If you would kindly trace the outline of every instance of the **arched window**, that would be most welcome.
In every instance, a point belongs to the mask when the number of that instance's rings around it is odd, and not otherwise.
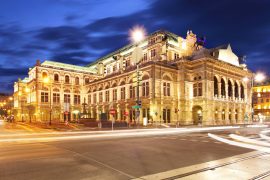
[[[79,77],[75,77],[75,85],[79,85]]]
[[[240,89],[241,94],[241,98],[244,99],[245,97],[244,91],[244,87],[242,83],[241,85],[241,91]]]
[[[221,80],[221,95],[224,96],[225,96],[225,82],[223,78]]]
[[[65,83],[70,83],[70,79],[68,75],[65,75]]]
[[[88,77],[86,78],[85,79],[85,84],[89,84],[89,82],[90,82]]]
[[[218,96],[218,81],[217,77],[214,76],[214,96]]]
[[[230,80],[228,82],[228,96],[231,97],[232,97],[232,84]]]
[[[59,81],[59,75],[58,74],[54,74],[54,81],[57,82]]]
[[[44,73],[43,71],[42,76],[43,79],[48,77],[47,73],[45,71]]]
[[[239,97],[239,93],[238,89],[239,89],[238,85],[235,81],[235,98],[238,98]]]

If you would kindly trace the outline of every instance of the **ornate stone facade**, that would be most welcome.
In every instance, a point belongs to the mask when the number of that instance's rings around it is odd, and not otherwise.
[[[238,58],[232,51],[230,45],[222,46],[211,49],[205,49],[202,45],[197,43],[197,36],[190,31],[188,31],[186,39],[166,31],[158,31],[148,36],[148,38],[138,44],[134,44],[128,45],[112,53],[93,62],[85,67],[74,66],[45,61],[41,64],[37,63],[37,65],[29,71],[29,78],[25,84],[31,88],[31,102],[35,104],[35,116],[36,120],[44,120],[48,119],[48,107],[52,107],[52,113],[55,120],[64,120],[64,114],[71,114],[70,120],[76,119],[76,115],[83,112],[83,108],[82,104],[85,100],[85,105],[88,117],[98,120],[106,118],[121,121],[125,120],[131,122],[135,120],[135,109],[132,108],[136,103],[137,84],[133,82],[136,77],[136,64],[134,63],[132,53],[135,47],[140,47],[143,52],[143,58],[139,64],[140,76],[139,96],[141,101],[140,116],[140,122],[146,117],[150,122],[155,121],[163,123],[198,124],[210,125],[243,123],[244,116],[251,113],[251,86],[241,80],[245,77],[251,77],[252,73],[243,65],[239,62]],[[52,94],[51,100],[44,102],[44,92],[59,93],[60,97],[56,104]],[[48,76],[50,80],[50,85],[44,85],[43,80],[44,76]],[[110,109],[115,109],[117,114],[113,116],[109,114]],[[20,81],[15,84],[15,97],[19,91],[17,87]],[[70,83],[65,83],[66,75],[70,76]],[[55,74],[59,74],[59,81],[54,80]],[[66,101],[69,93],[70,101]],[[79,77],[79,84],[75,81]],[[30,98],[29,94],[27,102],[30,102]],[[20,102],[16,107],[20,109]],[[41,116],[46,114],[46,118]]]

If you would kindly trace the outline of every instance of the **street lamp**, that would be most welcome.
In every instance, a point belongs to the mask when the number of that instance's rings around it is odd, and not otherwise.
[[[253,96],[253,92],[254,82],[260,83],[260,82],[264,81],[266,77],[265,74],[264,74],[260,72],[257,73],[252,75],[251,79],[251,90],[252,95],[251,104],[252,121],[253,123],[254,115],[254,109]],[[244,77],[243,80],[245,82],[246,82],[250,81],[250,79],[248,77]]]
[[[141,59],[143,55],[142,49],[139,46],[138,48],[138,43],[145,39],[146,32],[144,28],[140,26],[136,26],[130,30],[130,38],[133,43],[135,43],[135,47],[133,52],[132,55],[132,60],[135,64],[136,63],[137,68],[136,69],[137,81],[137,85],[136,90],[137,88],[136,97],[136,110],[137,108],[136,115],[137,116],[136,118],[138,123],[139,123],[140,111],[139,109],[141,104],[140,102],[139,95],[139,86],[140,82],[139,65]]]
[[[51,120],[52,110],[51,95],[51,86],[50,79],[48,77],[44,77],[46,78],[43,78],[43,82],[44,84],[48,84],[50,86],[49,89],[49,100],[50,110],[49,113],[50,111],[49,125],[51,125]]]

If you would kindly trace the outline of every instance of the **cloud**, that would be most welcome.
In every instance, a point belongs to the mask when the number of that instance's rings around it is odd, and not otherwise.
[[[76,1],[72,1],[60,0],[56,1],[48,0],[56,6],[60,4],[73,9],[64,12],[61,18],[65,22],[52,26],[33,27],[29,29],[24,28],[17,23],[4,24],[0,24],[0,69],[4,70],[0,75],[1,80],[5,73],[13,77],[16,76],[27,75],[27,68],[34,64],[35,59],[49,59],[66,63],[70,63],[80,65],[85,65],[92,61],[129,43],[128,38],[128,33],[129,29],[136,25],[144,25],[148,33],[161,29],[165,29],[185,37],[186,32],[190,29],[199,36],[206,35],[207,39],[207,47],[211,48],[226,43],[231,43],[232,48],[239,55],[247,55],[247,62],[252,70],[261,69],[267,70],[266,65],[269,65],[270,56],[268,52],[270,48],[270,26],[267,19],[270,15],[268,8],[270,5],[270,1],[262,1],[258,2],[250,0],[244,1],[222,0],[217,3],[211,0],[199,1],[169,0],[171,1],[156,0],[144,2],[142,1],[129,11],[127,7],[133,6],[134,2],[129,0],[130,5],[125,1],[125,6],[117,2],[117,9],[110,8],[110,13],[106,12],[106,14],[98,10],[110,6],[116,2],[108,1],[93,1],[89,2],[84,0]],[[91,11],[80,10],[80,8],[91,5],[93,4]],[[125,13],[113,13],[116,11],[121,11],[122,7]],[[54,17],[48,15],[48,20],[53,21]],[[142,4],[148,4],[140,8]],[[15,65],[19,66],[17,69]]]

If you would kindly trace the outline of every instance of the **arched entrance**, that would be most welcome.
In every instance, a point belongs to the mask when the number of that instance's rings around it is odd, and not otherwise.
[[[202,124],[202,107],[200,106],[194,106],[192,109],[193,123],[195,125]]]

